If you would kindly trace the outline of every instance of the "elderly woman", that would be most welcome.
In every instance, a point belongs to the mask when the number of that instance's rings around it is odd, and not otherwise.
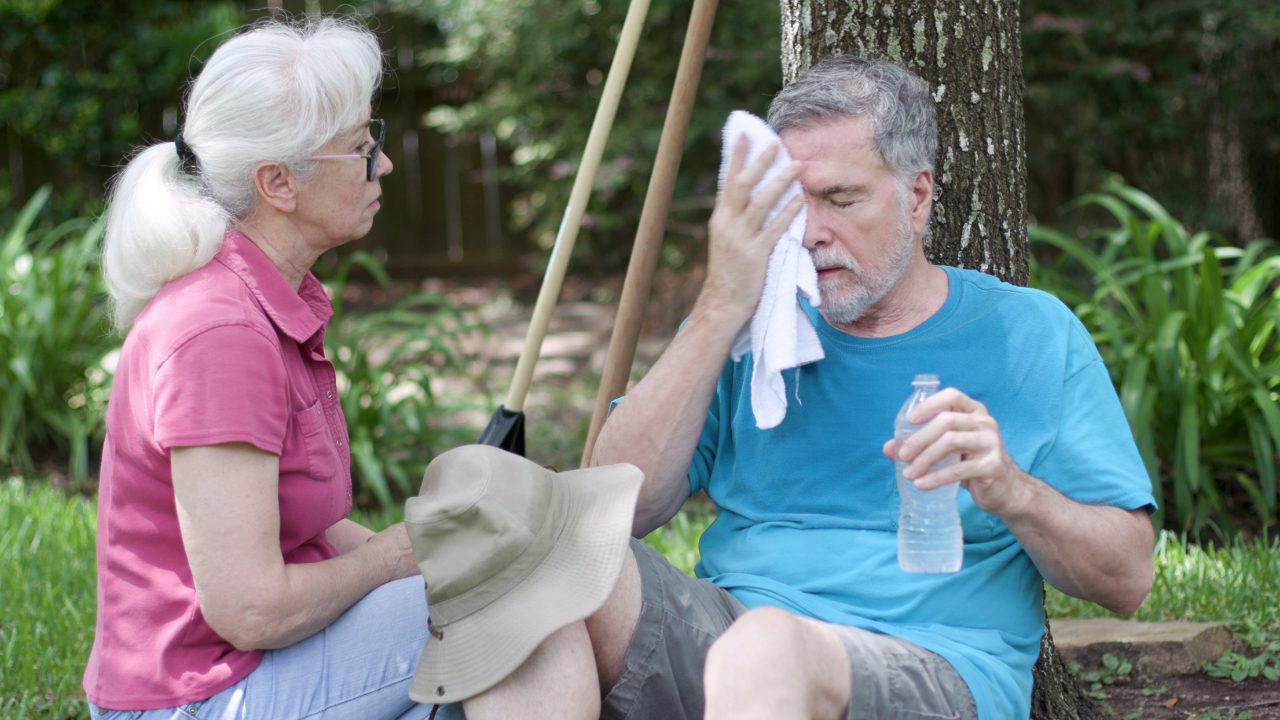
[[[370,114],[383,66],[377,39],[366,28],[331,18],[304,23],[261,23],[226,41],[211,57],[190,90],[183,130],[175,140],[145,148],[122,170],[109,199],[103,264],[118,328],[127,333],[108,407],[99,496],[97,626],[83,683],[94,718],[417,718],[431,710],[410,701],[406,691],[427,636],[427,606],[412,551],[401,524],[375,533],[346,518],[352,503],[346,428],[322,340],[332,306],[309,268],[321,253],[366,235],[380,206],[380,181],[393,167],[382,151],[383,122]]]

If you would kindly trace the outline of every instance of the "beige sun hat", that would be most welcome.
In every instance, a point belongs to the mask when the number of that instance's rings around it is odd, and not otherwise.
[[[490,446],[468,445],[446,452],[432,461],[426,470],[419,495],[406,501],[405,525],[427,587],[431,633],[418,663],[409,696],[420,703],[450,703],[474,696],[508,676],[553,632],[600,609],[617,581],[628,546],[635,504],[644,473],[633,465],[622,464],[556,473],[517,455]]]

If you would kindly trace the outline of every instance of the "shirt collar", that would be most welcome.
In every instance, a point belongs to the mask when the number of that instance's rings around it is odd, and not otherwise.
[[[253,294],[276,327],[298,343],[302,343],[322,329],[333,313],[332,305],[321,283],[309,271],[304,277],[297,292],[292,288],[279,270],[256,244],[240,231],[231,228],[226,234],[216,259],[239,277]]]

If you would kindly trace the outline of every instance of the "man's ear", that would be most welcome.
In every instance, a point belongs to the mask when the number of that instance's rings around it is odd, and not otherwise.
[[[932,171],[924,170],[917,174],[910,190],[908,202],[912,227],[916,235],[921,234],[926,226],[932,210],[934,183]]]
[[[254,186],[262,202],[280,212],[288,213],[293,211],[297,204],[297,179],[289,169],[279,162],[262,161],[256,166],[253,173]]]

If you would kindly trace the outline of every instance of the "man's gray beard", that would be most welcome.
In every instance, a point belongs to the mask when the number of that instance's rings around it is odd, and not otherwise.
[[[904,205],[896,230],[898,236],[881,282],[876,287],[868,287],[868,275],[853,258],[843,253],[826,261],[835,260],[848,269],[852,275],[853,285],[847,297],[838,303],[832,303],[824,293],[819,311],[829,323],[836,325],[849,325],[861,319],[867,311],[883,299],[899,282],[909,266],[914,250],[914,244],[910,228],[909,216]],[[814,254],[815,265],[822,266],[823,252]]]

